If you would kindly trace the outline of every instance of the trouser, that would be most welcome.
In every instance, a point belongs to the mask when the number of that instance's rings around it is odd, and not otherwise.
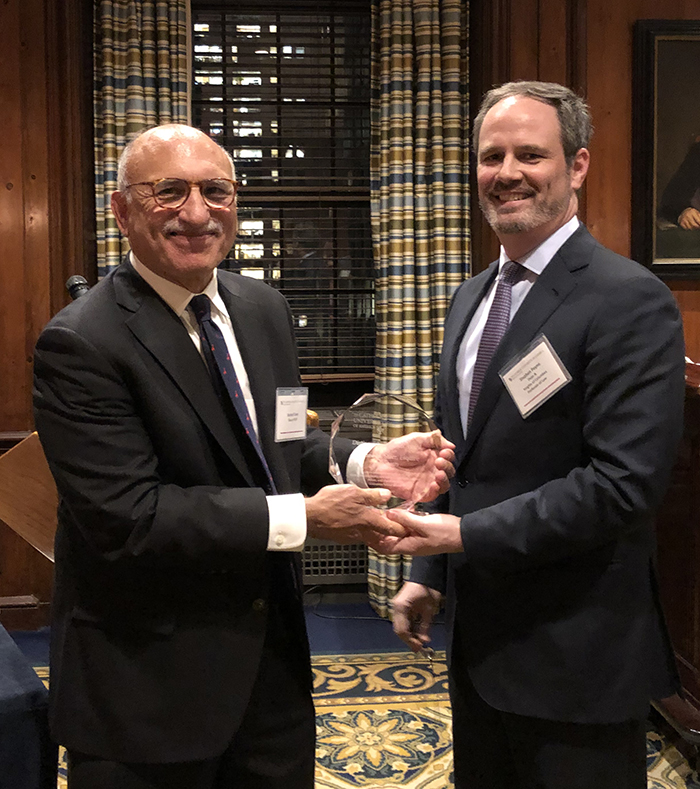
[[[298,653],[284,632],[284,623],[279,621],[268,629],[258,674],[245,715],[237,732],[224,753],[210,760],[167,764],[128,764],[106,760],[72,751],[68,753],[68,789],[313,789],[315,756],[315,721],[313,704],[305,677],[292,657]],[[273,616],[282,616],[278,611]]]
[[[455,772],[455,789],[646,789],[646,722],[637,720],[611,724],[581,724],[544,720],[502,712],[491,707],[477,694],[466,670],[451,672],[450,693],[452,707]]]

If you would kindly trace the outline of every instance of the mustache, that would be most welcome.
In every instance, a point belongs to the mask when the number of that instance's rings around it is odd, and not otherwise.
[[[170,235],[179,234],[186,235],[204,235],[208,234],[219,235],[223,234],[223,224],[220,220],[210,216],[205,225],[192,226],[182,222],[179,218],[174,218],[165,222],[162,228],[163,233]]]

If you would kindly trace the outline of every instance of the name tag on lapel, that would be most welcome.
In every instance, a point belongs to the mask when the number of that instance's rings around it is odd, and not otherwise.
[[[304,387],[276,389],[275,442],[281,442],[302,439],[306,438],[307,430],[306,414],[308,402],[308,388]]]
[[[501,378],[522,416],[526,418],[557,392],[569,383],[572,377],[561,361],[548,339],[542,333],[519,354],[505,365],[499,373]]]

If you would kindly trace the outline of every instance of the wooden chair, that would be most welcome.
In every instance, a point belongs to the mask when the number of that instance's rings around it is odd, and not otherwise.
[[[52,562],[54,558],[54,540],[58,499],[56,488],[39,440],[35,432],[0,457],[0,519],[27,542]]]

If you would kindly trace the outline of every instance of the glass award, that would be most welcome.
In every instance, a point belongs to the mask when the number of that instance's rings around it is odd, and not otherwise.
[[[429,433],[437,429],[435,423],[421,407],[409,398],[400,394],[363,394],[348,408],[337,415],[331,426],[329,453],[329,472],[339,485],[345,482],[337,458],[341,455],[340,443],[346,455],[351,446],[363,443],[386,444],[391,440],[414,432]],[[415,449],[407,448],[405,457],[401,457],[401,448],[392,451],[397,462],[396,468],[383,465],[380,474],[375,474],[370,463],[365,462],[364,475],[367,487],[389,488],[393,492],[401,489],[405,497],[393,496],[385,508],[400,507],[413,510],[420,509],[420,502],[425,501],[433,478],[432,472],[428,469],[422,474],[408,474],[408,469],[422,467],[425,458],[415,456]]]

